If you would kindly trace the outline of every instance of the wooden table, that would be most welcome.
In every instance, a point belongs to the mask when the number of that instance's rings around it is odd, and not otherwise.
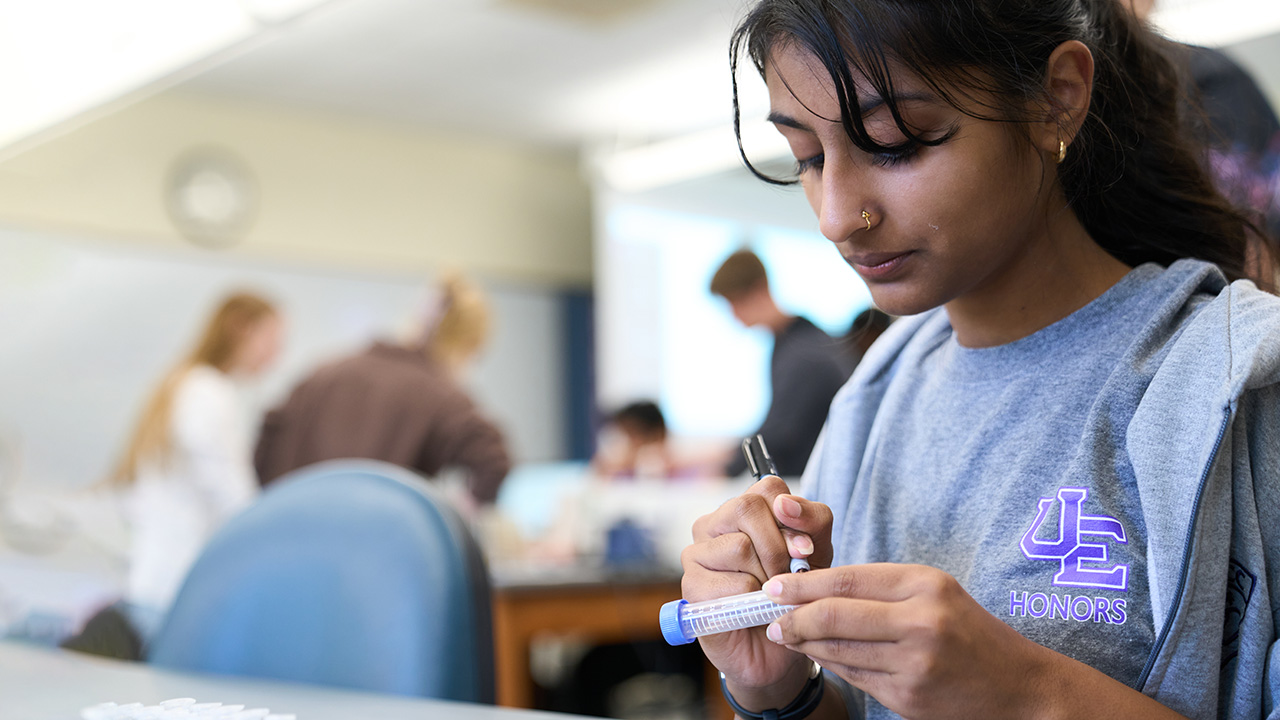
[[[600,570],[575,568],[549,572],[496,572],[493,597],[497,698],[499,705],[518,708],[532,708],[534,699],[534,686],[530,671],[530,650],[535,637],[550,635],[570,636],[598,644],[661,639],[658,618],[660,605],[681,596],[678,571],[658,570],[637,574],[610,574]],[[707,691],[709,718],[733,717],[718,691],[718,673],[707,663]]]

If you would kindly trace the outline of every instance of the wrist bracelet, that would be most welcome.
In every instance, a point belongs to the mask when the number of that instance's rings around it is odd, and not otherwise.
[[[725,675],[720,672],[720,682],[723,695],[734,712],[744,720],[800,720],[811,714],[818,706],[822,699],[825,685],[823,673],[820,666],[815,661],[811,668],[808,680],[797,697],[790,703],[781,709],[769,709],[758,712],[752,712],[745,709],[734,699],[728,689]]]

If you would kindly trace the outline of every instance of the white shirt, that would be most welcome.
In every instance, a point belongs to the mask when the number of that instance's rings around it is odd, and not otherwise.
[[[178,384],[171,404],[170,431],[172,448],[165,462],[150,458],[140,463],[129,505],[132,533],[132,548],[127,597],[134,604],[159,610],[167,610],[190,568],[210,537],[229,517],[253,501],[258,489],[237,389],[228,376],[205,364],[190,369]]]

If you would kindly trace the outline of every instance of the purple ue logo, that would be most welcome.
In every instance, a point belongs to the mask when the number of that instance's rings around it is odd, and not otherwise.
[[[1127,545],[1127,536],[1120,522],[1112,517],[1083,515],[1081,508],[1088,495],[1088,488],[1062,487],[1057,492],[1056,503],[1060,504],[1057,540],[1050,541],[1037,540],[1037,535],[1055,504],[1055,498],[1049,497],[1039,499],[1037,516],[1022,538],[1020,546],[1023,553],[1028,559],[1060,562],[1060,569],[1053,578],[1053,585],[1127,591],[1128,565],[1116,563],[1101,568],[1097,565],[1109,563],[1109,547],[1107,540]],[[1084,542],[1096,538],[1103,542]]]

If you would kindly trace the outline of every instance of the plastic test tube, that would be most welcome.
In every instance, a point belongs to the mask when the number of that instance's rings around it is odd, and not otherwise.
[[[660,626],[664,638],[671,646],[687,644],[702,636],[769,624],[797,607],[793,605],[780,605],[774,602],[762,590],[738,595],[694,603],[681,599],[665,603],[660,611]],[[796,559],[792,563],[793,572],[808,570],[808,562]]]

